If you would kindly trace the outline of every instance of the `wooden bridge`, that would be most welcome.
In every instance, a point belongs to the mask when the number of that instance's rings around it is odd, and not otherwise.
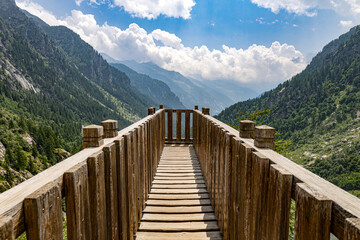
[[[117,122],[110,120],[102,122],[102,126],[91,125],[83,128],[83,150],[0,195],[0,239],[15,239],[26,231],[27,239],[63,239],[63,229],[66,225],[68,239],[206,239],[239,239],[243,240],[278,239],[288,239],[291,201],[295,201],[295,240],[329,239],[331,233],[340,239],[360,240],[360,200],[273,151],[274,129],[266,126],[254,127],[254,123],[245,121],[240,124],[240,133],[209,115],[209,109],[182,110],[162,109],[161,105],[158,111],[151,107],[147,117],[117,132]]]

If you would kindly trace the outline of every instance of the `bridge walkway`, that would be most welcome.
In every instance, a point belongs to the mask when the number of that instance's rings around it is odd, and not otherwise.
[[[166,144],[162,154],[147,202],[143,214],[136,237],[136,239],[155,239],[160,240],[183,239],[222,239],[206,186],[201,170],[200,165],[193,146],[189,144]]]

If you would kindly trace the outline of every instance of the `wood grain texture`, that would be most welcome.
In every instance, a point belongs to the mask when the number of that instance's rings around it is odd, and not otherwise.
[[[9,217],[0,217],[0,239],[9,240],[15,240],[15,238],[13,226],[13,222],[11,218]]]
[[[190,232],[170,233],[161,233],[155,232],[157,233],[145,232],[138,232],[136,238],[138,240],[184,240],[188,239],[197,240],[218,240],[222,239],[221,234],[219,231],[212,231],[210,232]]]
[[[25,221],[27,228],[27,239],[31,240],[62,239],[63,237],[62,205],[61,190],[57,184],[53,183],[49,183],[42,188],[36,191],[32,194],[25,198],[24,203],[25,217]]]
[[[72,240],[76,240],[80,239],[84,240],[91,239],[91,234],[90,227],[91,229],[90,214],[89,201],[88,182],[88,178],[87,163],[80,163],[64,173],[64,188],[66,204],[67,233],[68,239]]]
[[[97,240],[105,239],[107,235],[107,229],[106,206],[105,179],[105,170],[104,155],[103,150],[90,156],[87,161],[88,170],[89,188],[90,198],[89,196],[91,226],[92,236],[93,239],[99,239]]]
[[[330,237],[331,211],[332,203],[328,198],[317,191],[317,190],[310,187],[303,183],[296,183],[295,198],[296,205],[295,218],[295,234],[294,239],[297,240],[313,239],[324,240],[328,240]]]

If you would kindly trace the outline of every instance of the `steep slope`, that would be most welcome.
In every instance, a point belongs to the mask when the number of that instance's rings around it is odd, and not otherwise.
[[[79,150],[81,139],[81,126],[91,123],[98,123],[106,119],[115,119],[119,121],[119,127],[123,128],[146,114],[147,107],[153,105],[152,100],[141,94],[131,86],[129,78],[123,73],[107,64],[94,50],[79,39],[74,37],[66,46],[70,48],[73,44],[77,47],[83,47],[83,52],[65,51],[59,42],[50,36],[16,6],[14,0],[1,0],[0,5],[0,146],[1,150],[0,163],[0,191],[6,189],[57,162],[68,156],[67,152],[74,153]],[[72,37],[73,33],[65,28],[56,28],[55,32],[60,35],[63,30],[64,36]]]
[[[153,78],[160,80],[166,83],[175,94],[179,97],[181,102],[188,108],[193,108],[194,105],[206,106],[211,108],[211,114],[216,114],[234,102],[230,97],[228,97],[227,93],[220,90],[212,87],[210,84],[206,84],[199,81],[191,80],[185,77],[179,73],[174,71],[167,71],[152,63],[139,63],[132,61],[125,61],[121,63],[140,73],[148,75]],[[249,97],[244,97],[243,100],[247,99]],[[258,94],[254,94],[254,95],[250,97],[254,97]]]
[[[292,152],[288,155],[298,162],[307,166],[315,172],[348,190],[360,190],[360,144],[359,140],[360,124],[360,27],[356,27],[330,43],[316,56],[305,70],[288,81],[265,93],[259,98],[237,103],[222,112],[217,116],[220,120],[234,124],[238,124],[236,119],[238,110],[249,113],[271,108],[271,113],[261,119],[266,123],[274,127],[283,134],[283,138],[291,138],[294,142]]]
[[[163,104],[167,108],[181,109],[186,107],[180,102],[179,98],[170,90],[170,89],[164,82],[154,79],[144,74],[140,74],[121,63],[112,63],[111,65],[116,68],[123,72],[130,78],[131,84],[133,86],[137,89],[143,94],[149,97],[155,102],[159,104]]]

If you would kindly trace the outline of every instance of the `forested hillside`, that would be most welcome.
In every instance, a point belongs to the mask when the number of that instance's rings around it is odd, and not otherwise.
[[[140,74],[128,67],[123,64],[119,63],[111,63],[112,66],[124,72],[130,79],[132,87],[133,85],[137,89],[143,94],[148,96],[155,102],[159,104],[164,104],[164,108],[182,109],[186,107],[181,103],[178,97],[171,91],[167,84],[159,80],[150,77],[144,74]]]
[[[27,17],[15,4],[14,0],[1,0],[0,5],[0,142],[0,191],[4,190],[57,162],[79,150],[81,141],[81,126],[92,123],[98,124],[105,119],[117,119],[121,128],[140,118],[146,114],[147,107],[153,105],[153,101],[140,93],[130,85],[130,80],[124,73],[108,65],[97,52],[79,38],[74,37],[71,31],[62,27],[51,28],[54,32],[49,35],[32,20]],[[69,38],[69,42],[61,41],[61,36]]]
[[[311,62],[304,71],[258,98],[238,103],[221,112],[217,117],[221,120],[228,123],[237,124],[237,117],[238,111],[250,113],[270,108],[270,114],[262,117],[261,121],[276,128],[282,134],[281,138],[290,139],[294,142],[288,156],[297,162],[304,165],[309,169],[345,189],[354,192],[360,190],[360,144],[359,140],[360,126],[360,27],[355,27],[347,33],[327,45]]]

